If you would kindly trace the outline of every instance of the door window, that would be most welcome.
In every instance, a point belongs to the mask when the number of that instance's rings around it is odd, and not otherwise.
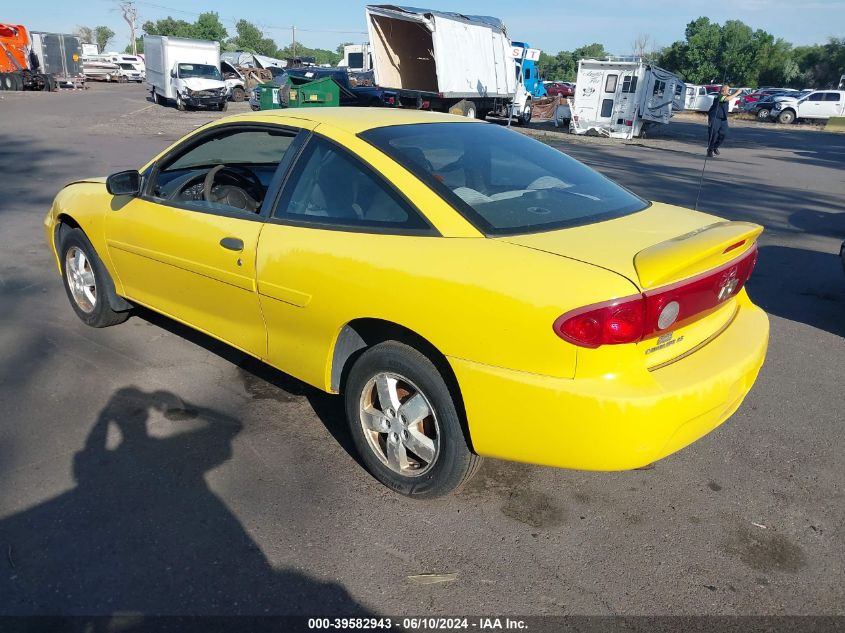
[[[614,74],[610,74],[606,76],[605,89],[605,93],[615,93],[616,91],[618,79],[618,75]]]
[[[816,102],[820,102],[824,100],[824,94],[820,92],[816,92],[818,93],[814,93],[810,94],[807,98],[807,101]]]
[[[830,92],[832,93],[826,93],[825,96],[825,101],[832,102],[839,102],[841,99],[841,95],[838,93]]]
[[[266,196],[274,175],[296,136],[292,131],[253,127],[225,127],[197,142],[190,142],[187,148],[168,158],[153,173],[148,192],[157,201],[206,212],[244,212],[257,215]]]
[[[666,82],[661,80],[656,80],[654,84],[653,91],[653,96],[659,98],[664,96],[666,86]]]
[[[322,137],[314,136],[308,143],[299,159],[289,182],[274,213],[274,218],[341,228],[358,229],[369,227],[375,229],[393,229],[431,232],[428,223],[398,193],[358,159]]]

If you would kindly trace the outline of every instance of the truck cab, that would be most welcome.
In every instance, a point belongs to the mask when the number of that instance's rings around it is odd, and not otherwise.
[[[825,119],[838,116],[845,116],[845,90],[816,90],[797,100],[787,97],[777,97],[770,113],[771,118],[776,119],[779,123],[788,124],[798,119]]]
[[[186,107],[217,107],[222,110],[228,98],[229,89],[224,80],[219,67],[209,64],[178,62],[173,67],[170,74],[171,80],[176,97],[177,109],[182,103]]]

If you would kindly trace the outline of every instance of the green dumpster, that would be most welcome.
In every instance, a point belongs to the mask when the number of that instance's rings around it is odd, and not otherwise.
[[[271,83],[261,84],[257,86],[260,110],[268,110],[284,108],[317,107],[340,106],[340,86],[329,77],[322,78],[312,81],[298,77],[288,78],[286,83],[281,87]]]
[[[331,107],[340,105],[340,90],[338,85],[332,78],[328,77],[297,84],[298,76],[291,83],[288,107],[292,108],[305,107]]]

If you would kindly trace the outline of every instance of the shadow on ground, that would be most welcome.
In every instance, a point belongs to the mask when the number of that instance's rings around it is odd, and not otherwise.
[[[294,570],[274,569],[234,515],[206,484],[205,475],[231,458],[233,438],[242,430],[242,422],[211,409],[196,406],[167,391],[146,392],[132,386],[117,390],[95,420],[84,447],[73,456],[75,489],[0,521],[0,545],[3,555],[0,588],[3,614],[78,615],[126,613],[155,614],[252,615],[278,614],[363,615],[367,612],[338,584],[320,582]],[[142,621],[127,630],[144,630]]]
[[[845,276],[838,254],[829,253],[779,246],[761,246],[756,269],[748,283],[748,291],[753,301],[769,313],[793,321],[803,323],[839,336],[845,336]]]

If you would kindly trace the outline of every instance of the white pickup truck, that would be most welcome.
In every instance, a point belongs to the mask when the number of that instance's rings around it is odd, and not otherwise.
[[[845,116],[845,90],[816,90],[799,99],[787,96],[777,97],[770,113],[770,117],[783,124],[793,123],[797,119],[826,119],[837,116]]]

